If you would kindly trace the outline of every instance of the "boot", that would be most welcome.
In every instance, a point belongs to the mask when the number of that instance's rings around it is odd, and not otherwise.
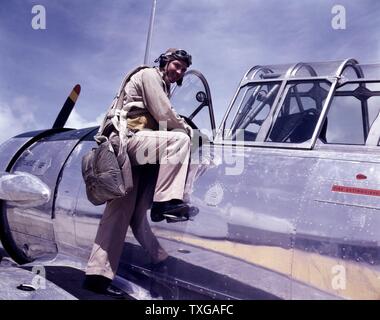
[[[112,280],[100,275],[86,275],[82,287],[85,289],[96,293],[105,295],[111,297],[115,299],[126,299],[126,294],[122,291],[115,287],[110,284]]]
[[[153,202],[151,210],[151,220],[154,222],[159,222],[167,218],[167,222],[172,222],[187,221],[189,217],[189,213],[190,207],[181,200],[173,199],[173,200],[162,202]]]

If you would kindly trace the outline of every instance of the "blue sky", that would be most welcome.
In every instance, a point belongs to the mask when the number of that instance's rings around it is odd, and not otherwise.
[[[111,101],[125,73],[143,62],[152,0],[2,0],[0,10],[0,142],[20,132],[51,127],[62,105],[75,83],[81,84],[82,92],[67,125],[78,128],[97,124]],[[361,62],[380,62],[380,0],[351,0],[347,1],[313,0],[157,0],[157,7],[150,59],[151,64],[158,55],[169,47],[178,47],[188,50],[193,56],[193,68],[202,72],[208,80],[211,88],[217,123],[219,123],[245,71],[253,65],[332,60],[354,57]],[[32,9],[34,5],[43,5],[46,10],[46,30],[34,30],[31,25],[34,15]],[[335,5],[343,5],[346,10],[346,30],[335,30],[331,23],[334,16],[331,11]]]

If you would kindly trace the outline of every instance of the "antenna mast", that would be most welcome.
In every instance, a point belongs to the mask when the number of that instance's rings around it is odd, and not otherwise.
[[[145,51],[144,64],[148,64],[149,60],[150,51],[151,43],[151,39],[153,30],[153,26],[154,22],[155,14],[157,0],[153,0],[152,9],[149,27],[147,38],[146,49]]]

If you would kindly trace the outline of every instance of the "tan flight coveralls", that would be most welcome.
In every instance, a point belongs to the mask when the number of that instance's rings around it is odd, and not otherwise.
[[[163,75],[158,68],[145,68],[133,75],[125,87],[125,95],[123,103],[131,108],[128,114],[128,127],[134,134],[128,140],[127,146],[132,168],[134,186],[132,191],[124,197],[107,202],[98,230],[86,270],[87,275],[100,275],[113,279],[116,273],[122,251],[127,230],[130,224],[134,236],[149,254],[153,262],[156,263],[166,259],[168,255],[152,232],[146,214],[153,201],[167,201],[171,199],[183,199],[185,191],[186,180],[190,153],[190,138],[192,130],[178,114],[172,109],[169,99],[169,92],[163,80]],[[160,162],[158,173],[156,168],[149,168],[150,172],[142,172],[143,167],[138,165]],[[168,130],[179,129],[183,132],[158,130],[160,121],[164,121]],[[118,133],[113,133],[110,137],[111,141],[117,141]]]

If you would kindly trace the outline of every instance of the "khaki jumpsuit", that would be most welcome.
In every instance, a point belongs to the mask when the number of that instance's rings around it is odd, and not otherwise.
[[[123,103],[132,105],[131,112],[132,117],[128,116],[128,128],[135,133],[128,140],[128,153],[131,162],[134,187],[132,191],[124,197],[107,202],[105,210],[101,219],[95,240],[86,270],[86,275],[100,275],[113,280],[116,273],[124,244],[126,234],[129,224],[135,237],[150,256],[153,262],[157,263],[167,258],[168,254],[160,245],[156,237],[152,232],[146,214],[150,208],[153,201],[167,201],[173,199],[182,199],[186,197],[185,184],[188,189],[190,184],[186,182],[190,152],[190,138],[192,130],[178,114],[172,109],[169,99],[169,93],[164,81],[162,72],[157,68],[145,68],[133,75],[125,87],[125,97]],[[160,163],[159,168],[152,166],[148,168],[140,166],[148,163]],[[168,131],[158,130],[162,121],[166,127]],[[113,137],[115,133],[110,136],[111,142]],[[180,129],[177,131],[169,131],[174,129]],[[132,107],[136,103],[136,108]]]

